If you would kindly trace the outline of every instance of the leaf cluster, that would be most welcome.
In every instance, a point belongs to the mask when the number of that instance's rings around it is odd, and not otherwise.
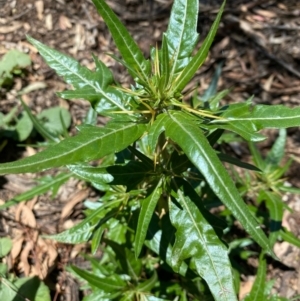
[[[116,82],[110,70],[94,55],[95,71],[81,65],[74,59],[53,49],[30,37],[27,38],[38,50],[46,61],[73,89],[58,93],[65,99],[85,98],[91,105],[91,117],[78,128],[78,135],[59,139],[37,121],[35,125],[44,136],[52,142],[45,150],[31,157],[0,165],[0,174],[33,172],[56,167],[66,167],[71,175],[84,180],[104,194],[97,203],[87,203],[86,218],[73,228],[51,237],[66,243],[78,243],[91,241],[92,254],[102,247],[104,254],[100,264],[90,257],[93,273],[71,266],[71,271],[89,284],[94,293],[87,300],[203,300],[236,301],[238,289],[228,253],[229,249],[224,237],[227,226],[227,220],[211,212],[214,203],[223,204],[230,213],[264,252],[272,256],[273,238],[269,238],[260,225],[259,217],[244,200],[233,178],[224,166],[223,162],[253,170],[262,170],[262,180],[268,182],[268,190],[261,198],[268,199],[268,192],[272,193],[272,202],[277,189],[282,190],[284,186],[280,185],[281,172],[271,177],[273,160],[280,162],[271,154],[261,166],[262,161],[252,148],[256,166],[241,161],[217,150],[215,145],[225,132],[234,133],[251,144],[266,139],[259,131],[264,128],[286,128],[300,125],[300,108],[290,108],[279,105],[271,106],[253,104],[251,98],[244,102],[222,105],[221,101],[229,91],[215,93],[217,74],[205,95],[186,101],[189,94],[185,89],[199,68],[204,63],[220,22],[225,3],[223,3],[209,32],[199,49],[195,49],[198,41],[197,24],[198,0],[174,0],[168,28],[162,39],[161,47],[152,48],[150,58],[145,57],[124,26],[104,0],[93,0],[95,6],[107,25],[122,57],[111,56],[125,66],[135,83],[129,90]],[[106,115],[110,119],[105,126],[96,126],[94,114]],[[166,286],[160,273],[175,275],[176,281]],[[55,183],[63,182],[68,176],[61,174]],[[88,164],[100,159],[102,164]],[[40,191],[47,188],[44,183]],[[270,152],[278,155],[275,149]]]

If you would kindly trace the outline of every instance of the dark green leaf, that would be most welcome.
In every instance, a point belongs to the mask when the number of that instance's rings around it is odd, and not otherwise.
[[[169,203],[170,217],[173,224],[177,229],[175,242],[172,251],[172,259],[173,267],[177,272],[183,260],[190,258],[194,261],[197,272],[206,282],[216,300],[232,300],[236,301],[237,299],[235,292],[232,272],[227,250],[222,241],[220,241],[214,230],[206,220],[191,199],[184,195],[182,191],[178,189],[175,195],[176,200],[182,208],[177,207],[171,200]]]
[[[71,266],[71,269],[79,276],[83,279],[84,279],[92,286],[102,290],[105,292],[109,292],[120,291],[121,294],[121,292],[126,286],[127,285],[125,281],[121,279],[118,275],[114,275],[109,277],[101,278],[91,273],[81,269],[75,266]]]
[[[130,35],[127,30],[107,4],[106,4],[104,0],[93,0],[93,2],[102,18],[103,18],[111,33],[116,45],[122,56],[124,61],[136,71],[140,76],[142,80],[146,80],[149,76],[150,72],[150,66],[149,61],[146,61],[141,51],[135,42]]]
[[[250,294],[243,300],[245,301],[265,301],[266,299],[265,293],[266,275],[266,261],[263,254],[261,254],[259,262],[259,266],[256,278],[251,290]]]
[[[175,142],[181,147],[190,160],[198,169],[203,175],[211,188],[224,204],[231,210],[233,214],[241,223],[246,230],[251,234],[258,244],[272,254],[273,253],[268,242],[268,240],[258,223],[245,204],[240,195],[234,183],[226,170],[220,161],[216,153],[212,148],[204,135],[195,122],[185,114],[181,112],[175,112],[169,111],[169,114],[163,114],[159,117],[165,127],[166,136],[170,137]]]
[[[199,7],[199,1],[197,0],[185,1],[187,0],[178,0],[174,1],[169,22],[168,28],[164,36],[164,40],[167,42],[168,50],[168,62],[171,62],[171,66],[170,76],[172,81],[175,74],[179,72],[188,62],[187,58],[190,57],[197,41],[198,37],[197,28],[197,24],[198,14],[197,14]],[[166,45],[164,43],[162,51],[164,53]]]
[[[147,125],[130,123],[121,124],[117,123],[108,123],[106,126],[101,128],[89,125],[82,126],[78,135],[73,137],[67,138],[56,145],[50,146],[45,150],[33,156],[25,158],[15,162],[0,164],[0,174],[13,173],[35,172],[41,170],[71,164],[98,159],[111,153],[119,151],[123,149],[140,137],[146,128]]]
[[[161,180],[146,198],[141,201],[141,209],[138,220],[138,223],[135,236],[135,256],[138,257],[140,253],[145,240],[147,234],[148,228],[150,222],[155,209],[157,203],[162,193],[162,180]]]
[[[226,1],[224,1],[214,22],[211,28],[200,49],[199,50],[189,63],[185,67],[177,78],[172,88],[174,93],[175,92],[181,92],[192,78],[201,65],[202,65],[207,57],[209,49],[212,43],[218,28],[219,24],[222,14]]]

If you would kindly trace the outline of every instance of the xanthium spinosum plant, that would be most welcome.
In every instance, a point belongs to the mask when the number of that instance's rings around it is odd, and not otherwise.
[[[91,240],[93,252],[99,247],[103,238],[108,245],[115,246],[104,234],[104,230],[111,221],[123,217],[132,228],[131,241],[136,260],[148,249],[160,256],[172,271],[186,278],[190,273],[204,280],[215,300],[237,301],[237,297],[232,269],[226,244],[222,240],[222,234],[225,227],[208,209],[204,200],[203,187],[208,187],[234,216],[265,253],[274,256],[269,240],[256,218],[243,200],[233,180],[223,164],[229,158],[213,149],[215,144],[225,131],[235,133],[247,141],[258,142],[266,139],[259,131],[265,128],[284,128],[300,126],[300,107],[290,108],[280,105],[256,105],[249,100],[224,106],[219,105],[220,96],[202,103],[185,102],[186,87],[206,58],[219,25],[225,2],[221,7],[211,28],[199,50],[194,51],[198,41],[197,22],[199,0],[175,0],[173,6],[167,31],[163,34],[161,46],[153,48],[149,60],[145,57],[124,26],[104,0],[92,0],[107,26],[122,57],[113,56],[120,64],[124,65],[136,84],[127,89],[116,82],[110,70],[94,55],[95,71],[82,66],[74,59],[46,46],[31,37],[27,37],[45,60],[74,89],[58,93],[67,100],[82,98],[89,101],[94,112],[109,117],[109,121],[101,127],[92,122],[87,122],[79,126],[77,135],[59,141],[48,135],[54,141],[46,149],[34,155],[15,162],[0,164],[0,174],[31,173],[51,168],[64,167],[73,175],[88,181],[106,193],[100,205],[82,222],[74,228],[56,235],[54,239],[72,243]],[[136,288],[133,295],[132,285],[120,277],[108,278],[97,276],[97,281],[92,281],[91,275],[84,271],[81,276],[91,280],[94,287],[102,288],[108,299],[120,298],[122,294],[131,298],[143,290]],[[88,163],[102,158],[101,165],[97,166]],[[240,160],[232,158],[230,162],[238,165]],[[103,284],[111,284],[109,293]],[[63,175],[64,180],[69,176]]]

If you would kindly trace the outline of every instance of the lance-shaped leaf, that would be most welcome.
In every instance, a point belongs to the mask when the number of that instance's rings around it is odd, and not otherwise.
[[[164,40],[168,42],[163,44],[162,53],[165,53],[164,47],[168,46],[168,60],[171,64],[171,77],[181,69],[185,67],[188,62],[187,58],[189,58],[193,50],[198,38],[197,28],[197,24],[198,14],[197,14],[199,6],[199,1],[197,0],[185,1],[187,0],[178,0],[174,1],[169,22],[168,28],[164,36]]]
[[[145,199],[141,201],[141,209],[138,220],[138,223],[135,236],[135,253],[136,257],[138,257],[140,253],[146,237],[149,225],[157,203],[162,193],[162,186],[161,188],[162,181],[159,181],[155,188],[153,190]]]
[[[252,108],[251,105],[248,101],[246,106],[241,106],[240,109],[229,109],[225,111],[222,115],[225,119],[221,119],[217,121],[214,121],[214,123],[223,123],[229,122],[237,125],[242,124],[248,128],[253,128],[256,132],[264,128],[282,128],[295,127],[300,126],[300,107],[292,108],[287,107],[282,105],[256,105]]]
[[[176,239],[172,251],[172,258],[173,268],[178,269],[183,261],[189,258],[193,258],[197,272],[206,282],[216,300],[223,301],[237,301],[234,286],[230,262],[227,250],[224,244],[220,240],[212,227],[204,217],[198,208],[188,196],[184,195],[180,188],[174,195],[176,200],[182,208],[180,208],[171,201],[169,202],[170,218],[172,223],[177,230],[176,235]]]
[[[266,279],[266,259],[265,259],[263,254],[260,255],[259,263],[259,267],[258,269],[256,278],[250,293],[244,300],[245,301],[265,301],[267,296],[265,295]]]
[[[209,49],[212,43],[218,28],[219,24],[226,1],[224,1],[214,22],[210,30],[201,47],[194,57],[192,59],[181,72],[173,86],[172,91],[175,92],[181,92],[192,78],[196,72],[204,62],[207,57]]]
[[[50,190],[58,190],[58,186],[59,187],[71,177],[71,174],[68,174],[62,173],[48,180],[21,194],[9,200],[0,206],[0,210],[2,210],[9,207],[17,204],[21,202],[26,201],[33,198],[35,196],[45,193]]]
[[[66,139],[55,145],[50,146],[45,150],[33,156],[22,159],[18,161],[0,164],[0,174],[13,173],[19,173],[34,172],[49,168],[58,167],[70,164],[98,159],[111,153],[120,151],[125,148],[139,138],[146,129],[146,125],[142,124],[128,123],[123,124],[119,123],[110,123],[103,127],[97,127],[89,125],[82,126],[78,135]]]
[[[102,67],[101,69],[98,61],[96,72],[93,72],[87,68],[79,64],[76,60],[53,49],[30,37],[27,37],[30,43],[34,45],[50,67],[54,69],[58,75],[62,76],[66,82],[72,85],[76,89],[73,91],[60,92],[60,96],[70,99],[82,97],[92,102],[97,97],[104,100],[120,110],[126,110],[125,106],[117,99],[106,92],[106,86],[101,86],[101,84],[108,84],[108,79],[111,79],[110,71]]]
[[[166,136],[170,137],[175,142],[179,145],[191,161],[202,174],[213,191],[219,198],[232,212],[235,217],[240,221],[243,226],[252,236],[261,247],[265,249],[270,253],[273,254],[267,238],[254,217],[250,212],[248,208],[242,199],[233,181],[219,159],[215,151],[210,145],[202,131],[194,121],[182,112],[175,112],[169,111],[169,114],[163,115]]]
[[[142,80],[146,80],[149,76],[150,72],[150,65],[149,61],[145,60],[144,56],[134,40],[132,38],[125,27],[114,13],[110,8],[105,2],[104,0],[92,0],[99,13],[103,18],[111,33],[116,45],[122,56],[126,64],[135,70],[136,74],[130,74],[135,78],[137,74]]]
[[[79,276],[83,279],[87,281],[92,287],[95,287],[104,291],[105,292],[113,292],[117,291],[121,294],[122,289],[124,289],[127,285],[127,284],[121,277],[116,274],[109,277],[101,278],[87,271],[80,269],[79,268],[75,266],[71,266],[71,269]]]

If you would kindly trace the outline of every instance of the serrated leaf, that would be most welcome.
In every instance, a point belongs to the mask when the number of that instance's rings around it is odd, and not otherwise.
[[[269,151],[265,160],[266,162],[266,164],[273,166],[278,166],[280,163],[283,157],[285,152],[286,138],[286,129],[280,129],[279,131],[279,135],[272,146],[271,150]]]
[[[60,186],[65,182],[71,177],[71,174],[62,173],[52,178],[51,180],[41,184],[37,185],[33,188],[25,192],[14,197],[14,198],[7,201],[4,204],[0,205],[0,210],[2,210],[6,208],[8,208],[21,202],[31,199],[35,196],[40,195],[58,186]]]
[[[224,1],[214,22],[211,28],[200,49],[199,50],[189,63],[185,67],[177,78],[172,88],[173,93],[174,92],[181,92],[193,77],[194,76],[196,72],[204,62],[208,54],[209,49],[212,43],[218,28],[219,24],[225,5],[226,1]]]
[[[28,36],[27,39],[37,48],[39,52],[43,57],[49,66],[55,70],[57,74],[63,77],[65,81],[73,86],[77,92],[61,92],[60,95],[65,97],[73,95],[77,93],[84,93],[80,90],[87,91],[97,93],[99,98],[103,99],[108,102],[112,105],[120,110],[126,110],[125,106],[117,101],[110,95],[105,91],[106,87],[101,86],[100,83],[103,83],[103,77],[107,76],[106,74],[102,74],[103,69],[98,68],[96,72],[93,72],[87,68],[80,65],[76,60],[53,49],[32,38]]]
[[[184,68],[188,62],[187,58],[190,57],[198,38],[197,27],[198,14],[197,14],[199,7],[199,1],[197,0],[185,1],[187,0],[178,0],[174,1],[169,22],[168,29],[164,35],[164,39],[167,43],[168,49],[168,62],[171,62],[170,76],[172,81],[174,75]],[[162,54],[167,50],[163,48],[167,46],[163,42]]]
[[[159,181],[156,186],[146,198],[141,201],[141,210],[139,215],[137,227],[135,235],[135,254],[136,258],[138,258],[145,240],[147,233],[149,224],[151,220],[157,203],[162,193],[162,181]]]
[[[177,207],[172,201],[169,201],[169,206],[171,222],[177,230],[176,235],[176,239],[172,251],[172,257],[173,268],[177,271],[181,264],[185,259],[192,258],[195,264],[197,272],[206,282],[216,300],[237,301],[234,286],[230,262],[228,255],[227,249],[223,243],[219,239],[214,230],[201,213],[197,207],[190,198],[184,195],[180,188],[179,188],[174,196],[182,208]]]
[[[139,138],[146,129],[146,125],[130,123],[121,124],[117,123],[109,123],[104,127],[97,127],[89,125],[82,126],[78,135],[67,138],[56,145],[51,145],[45,150],[33,156],[25,158],[15,162],[0,164],[0,174],[13,173],[19,173],[34,172],[49,168],[58,167],[70,164],[98,159],[108,154],[122,150]]]
[[[127,65],[134,69],[140,75],[142,80],[147,80],[150,72],[150,65],[149,61],[146,61],[141,51],[135,42],[130,35],[125,27],[114,13],[110,8],[105,2],[104,0],[92,0],[99,13],[103,18],[111,33],[116,45],[122,56]]]
[[[125,281],[121,279],[118,275],[114,275],[109,277],[101,278],[91,273],[81,269],[75,266],[71,266],[71,269],[79,276],[83,279],[84,279],[92,286],[102,290],[105,292],[109,292],[120,291],[126,287],[127,285]]]
[[[233,181],[219,159],[216,153],[207,140],[202,131],[194,121],[193,119],[187,117],[187,115],[181,112],[177,112],[169,111],[169,114],[165,114],[161,117],[163,120],[166,135],[179,145],[191,161],[203,175],[211,188],[220,199],[232,212],[235,217],[240,221],[243,226],[252,236],[260,246],[271,254],[273,254],[267,238],[254,217],[250,212],[240,195]]]

